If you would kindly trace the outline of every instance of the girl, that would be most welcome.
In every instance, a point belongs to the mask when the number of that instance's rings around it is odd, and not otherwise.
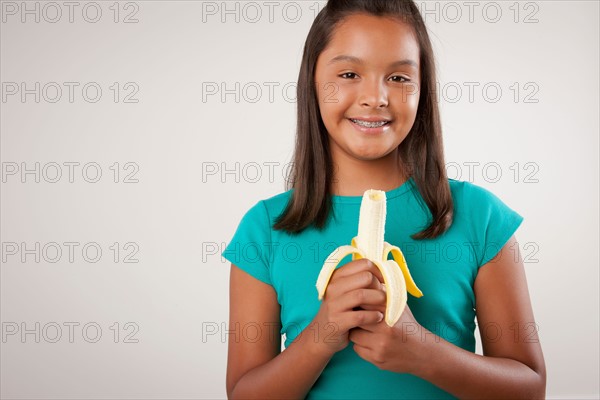
[[[433,52],[424,23],[414,2],[399,0],[330,0],[315,20],[307,37],[298,82],[298,128],[290,190],[257,203],[245,214],[223,256],[231,262],[229,344],[226,388],[229,398],[383,399],[388,398],[543,398],[545,394],[545,367],[517,243],[513,234],[524,219],[492,193],[476,185],[446,178],[436,90]],[[360,204],[363,192],[371,188],[387,191],[386,241],[401,247],[414,280],[423,293],[423,298],[409,297],[404,313],[392,328],[382,320],[386,299],[381,273],[367,260],[348,261],[334,272],[323,301],[318,300],[315,282],[327,255],[339,245],[348,244],[357,231]],[[475,316],[479,325],[484,356],[475,354]],[[281,351],[281,334],[286,334],[285,351]]]

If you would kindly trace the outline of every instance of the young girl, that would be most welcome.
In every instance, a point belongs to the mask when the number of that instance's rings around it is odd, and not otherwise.
[[[391,399],[440,398],[543,398],[545,394],[545,367],[529,296],[523,266],[513,234],[524,219],[492,193],[476,185],[446,178],[432,47],[423,21],[414,2],[401,0],[331,0],[316,18],[306,40],[298,83],[298,128],[290,190],[257,203],[246,213],[223,255],[231,262],[227,393],[230,398]],[[385,190],[387,199],[386,241],[402,249],[413,279],[424,295],[419,298],[410,297],[401,319],[391,328],[382,319],[387,297],[381,275],[370,261],[344,259],[333,274],[324,299],[319,302],[315,282],[325,259],[337,246],[348,244],[356,234],[362,193],[368,189]],[[479,327],[484,356],[475,354],[475,316]],[[281,334],[286,334],[285,350],[281,352]]]

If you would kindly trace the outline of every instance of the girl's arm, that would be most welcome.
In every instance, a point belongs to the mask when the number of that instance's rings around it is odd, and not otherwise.
[[[274,289],[269,285],[259,281],[232,264],[230,278],[230,318],[228,331],[227,394],[228,398],[258,398],[263,399],[304,398],[320,375],[332,356],[318,349],[312,335],[306,334],[301,336],[281,353],[280,318],[280,309]]]
[[[483,356],[469,352],[442,339],[437,342],[431,338],[435,335],[425,335],[427,339],[423,346],[427,355],[416,374],[456,396],[460,398],[537,399],[545,398],[546,382],[545,362],[537,333],[538,328],[535,322],[528,291],[525,273],[518,246],[513,236],[493,260],[481,267],[474,284],[477,318],[482,340]],[[516,255],[511,249],[517,249]]]
[[[227,375],[227,393],[229,398],[258,398],[262,399],[305,398],[333,355],[349,345],[349,330],[362,324],[374,324],[380,322],[384,315],[376,310],[360,309],[356,307],[369,307],[385,302],[386,296],[379,282],[384,279],[375,265],[366,259],[350,261],[342,268],[334,271],[318,312],[311,322],[284,351],[280,352],[281,343],[280,332],[281,328],[280,311],[276,293],[271,286],[257,280],[235,266],[231,266],[230,289],[230,327]],[[230,335],[232,329],[236,331],[235,336]]]

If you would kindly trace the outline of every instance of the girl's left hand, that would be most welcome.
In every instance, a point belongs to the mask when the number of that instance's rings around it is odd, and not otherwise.
[[[388,326],[384,321],[374,324],[360,326],[349,331],[349,340],[354,343],[353,348],[358,355],[381,369],[401,373],[416,373],[424,357],[425,338],[429,335],[434,335],[416,321],[407,303],[400,318],[393,327]]]

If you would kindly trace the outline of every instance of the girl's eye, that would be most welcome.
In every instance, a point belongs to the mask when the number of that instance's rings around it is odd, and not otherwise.
[[[357,74],[352,72],[347,72],[340,75],[338,75],[342,78],[347,79],[353,79],[357,77]],[[410,80],[402,76],[393,76],[389,79],[393,79],[396,82],[400,83],[407,82]]]
[[[348,73],[344,73],[340,75],[339,76],[343,78],[347,78],[351,79],[356,76],[356,74],[352,72],[346,72]]]
[[[390,77],[392,78],[390,79],[399,78],[394,81],[396,82],[400,82],[398,83],[406,82],[410,81],[406,78],[402,76],[392,76],[394,77]]]

